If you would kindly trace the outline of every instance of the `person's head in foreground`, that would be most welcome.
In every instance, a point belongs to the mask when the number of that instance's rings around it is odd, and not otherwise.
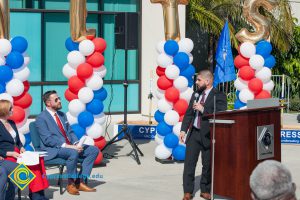
[[[296,185],[292,181],[291,173],[283,164],[277,161],[273,160],[266,160],[258,165],[252,172],[250,179],[251,196],[253,200],[296,200],[295,189],[296,191]]]

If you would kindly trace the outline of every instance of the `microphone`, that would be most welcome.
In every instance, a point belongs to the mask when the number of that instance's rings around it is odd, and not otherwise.
[[[194,98],[194,103],[197,103],[199,99],[200,96],[198,92],[197,91],[194,95],[195,99]]]

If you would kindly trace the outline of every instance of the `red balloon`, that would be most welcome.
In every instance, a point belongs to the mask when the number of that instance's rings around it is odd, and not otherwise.
[[[234,63],[235,67],[239,69],[240,68],[244,66],[249,66],[249,59],[245,58],[241,55],[239,55],[234,59]]]
[[[87,57],[86,62],[90,64],[91,65],[96,68],[102,66],[104,63],[104,57],[101,53],[97,52],[94,52],[93,54]]]
[[[88,35],[85,37],[89,40],[92,40],[96,37],[93,35]]]
[[[180,122],[182,122],[184,117],[184,115],[181,115],[179,121]]]
[[[77,75],[80,79],[84,80],[92,76],[93,72],[93,68],[90,64],[86,63],[83,63],[79,65],[76,70],[77,71]]]
[[[96,158],[94,162],[94,165],[99,165],[103,159],[103,155],[102,152],[99,152],[97,157]]]
[[[14,97],[14,105],[17,106],[18,106],[24,109],[28,108],[32,103],[32,98],[30,94],[26,92],[21,95],[17,97]]]
[[[157,86],[160,88],[158,89],[165,90],[169,88],[172,87],[173,83],[173,81],[169,79],[164,75],[160,77],[159,78],[157,81]]]
[[[271,98],[271,96],[270,92],[266,91],[267,90],[263,90],[255,96],[255,99],[262,99]]]
[[[102,38],[96,38],[91,41],[94,43],[95,47],[95,51],[100,52],[98,53],[103,53],[106,48],[107,45],[105,40]]]
[[[25,110],[22,108],[18,106],[13,106],[13,114],[9,119],[13,120],[13,121],[17,124],[21,122],[25,119]]]
[[[75,99],[78,99],[78,95],[73,93],[68,89],[67,89],[64,94],[66,99],[68,100],[66,101],[70,101],[69,102]]]
[[[85,86],[85,84],[81,79],[76,76],[72,76],[68,81],[69,90],[75,94],[77,94],[79,90]]]
[[[156,68],[156,73],[158,76],[162,76],[165,75],[165,70],[167,69],[159,66]]]
[[[249,89],[255,94],[260,93],[262,91],[263,87],[263,83],[260,79],[256,78],[254,78],[250,80],[248,84]]]
[[[252,79],[253,77],[254,79],[255,74],[255,70],[249,66],[245,66],[241,68],[240,68],[238,73],[240,78],[242,78],[244,80],[248,81]]]
[[[188,107],[188,104],[186,100],[184,99],[179,99],[174,105],[173,109],[177,112],[180,114],[178,115],[184,115]]]
[[[94,139],[94,146],[98,147],[99,150],[102,150],[106,144],[106,141],[104,137],[102,136],[96,139]]]
[[[29,81],[25,81],[23,82],[24,88],[24,92],[28,92],[30,87]]]
[[[165,93],[165,96],[166,100],[170,101],[171,102],[176,102],[179,98],[180,94],[179,90],[173,87],[171,87],[167,89]]]

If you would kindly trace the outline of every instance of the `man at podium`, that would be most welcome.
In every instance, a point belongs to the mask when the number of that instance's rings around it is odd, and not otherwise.
[[[201,150],[202,168],[202,173],[200,183],[201,192],[200,196],[205,199],[211,199],[210,191],[211,187],[211,151],[210,128],[208,117],[205,117],[206,114],[211,114],[214,112],[214,108],[216,105],[216,112],[221,111],[225,111],[227,108],[227,102],[226,95],[215,88],[213,88],[213,74],[208,70],[201,70],[198,74],[196,82],[197,88],[195,92],[194,92],[183,120],[180,135],[180,139],[183,143],[186,135],[186,156],[184,164],[183,181],[184,196],[182,200],[188,200],[192,199],[193,189],[194,191],[195,170],[200,152]],[[214,104],[214,96],[216,100]]]

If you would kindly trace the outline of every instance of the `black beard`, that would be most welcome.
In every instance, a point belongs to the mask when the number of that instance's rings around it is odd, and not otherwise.
[[[197,92],[200,94],[208,87],[205,85],[201,86],[199,87],[198,85],[197,89]]]

